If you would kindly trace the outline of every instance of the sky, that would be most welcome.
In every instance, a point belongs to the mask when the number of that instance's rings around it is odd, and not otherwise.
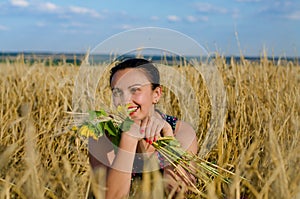
[[[261,56],[264,51],[269,56],[295,56],[299,57],[300,49],[300,0],[212,0],[208,1],[192,0],[109,0],[49,0],[45,1],[39,0],[0,0],[0,51],[5,52],[58,52],[62,53],[85,52],[89,49],[93,49],[99,43],[116,34],[136,28],[147,27],[160,27],[177,31],[190,37],[200,44],[209,52],[215,52],[227,56],[243,54],[245,56]]]

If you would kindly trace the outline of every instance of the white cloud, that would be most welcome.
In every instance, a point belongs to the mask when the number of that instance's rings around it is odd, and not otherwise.
[[[159,19],[159,17],[157,16],[151,16],[151,18],[150,19],[154,21],[158,21]]]
[[[123,25],[119,26],[119,29],[123,30],[127,30],[135,28],[131,25],[127,24],[121,24]]]
[[[38,27],[45,27],[47,25],[43,22],[37,22],[36,25]]]
[[[59,9],[60,8],[56,5],[52,3],[48,2],[44,3],[46,4],[43,4],[44,9],[50,11],[55,11]]]
[[[209,3],[196,3],[196,5],[195,5],[198,12],[205,13],[215,13],[224,14],[228,13],[228,10],[226,8],[215,6]]]
[[[206,16],[202,16],[197,18],[201,21],[208,21],[210,19]]]
[[[94,33],[90,30],[84,29],[80,29],[76,28],[78,29],[64,29],[60,30],[62,33],[67,34],[75,34],[73,35],[80,34],[84,34],[88,35]]]
[[[181,18],[175,15],[171,15],[167,16],[168,21],[173,22],[177,22],[181,21]]]
[[[258,10],[258,14],[259,14],[263,16],[267,16],[271,18],[282,18],[294,20],[298,20],[299,18],[299,12],[297,8],[299,7],[297,3],[289,1],[277,1],[272,4],[265,5]]]
[[[240,10],[236,8],[235,7],[232,11],[232,12],[231,16],[232,14],[232,18],[237,19],[241,16],[240,14]]]
[[[6,26],[2,25],[0,25],[0,31],[6,31],[10,29]]]
[[[64,28],[79,28],[86,27],[86,24],[77,22],[71,22],[69,23],[65,23],[60,25]]]
[[[18,7],[25,7],[29,6],[29,2],[25,0],[10,0],[11,5]]]
[[[291,13],[286,16],[286,18],[293,20],[300,20],[300,11],[296,11],[292,13]]]
[[[98,18],[102,16],[97,12],[95,10],[82,7],[74,6],[70,6],[69,8],[72,13],[85,15],[89,15],[93,17]]]
[[[61,8],[57,5],[53,3],[49,2],[42,2],[38,4],[35,7],[35,8],[37,11],[41,11],[51,13],[56,13],[61,11]]]
[[[75,15],[84,15],[89,16],[95,18],[102,18],[102,15],[95,10],[89,8],[76,6],[72,5],[68,6],[60,6],[57,4],[47,1],[36,0],[31,2],[30,4],[32,9],[31,10],[32,12],[41,13],[39,12],[44,12],[58,14],[59,17],[68,17],[70,18]],[[27,0],[10,0],[11,5],[17,6],[20,7],[25,7],[29,6],[29,1]]]
[[[195,23],[200,21],[204,22],[208,21],[208,17],[206,16],[194,16],[190,15],[188,16],[187,17],[186,15],[185,20],[190,23]]]
[[[261,2],[261,0],[236,0],[236,2],[243,2],[252,3],[257,2]]]
[[[193,23],[198,21],[198,19],[194,16],[187,16],[186,19],[187,21]]]

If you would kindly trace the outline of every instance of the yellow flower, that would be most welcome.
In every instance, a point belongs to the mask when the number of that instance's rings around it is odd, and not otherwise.
[[[94,131],[90,129],[89,128],[87,125],[83,125],[79,130],[79,134],[86,137],[91,137],[96,140],[98,139],[98,138]]]
[[[89,133],[88,131],[89,131],[88,127],[85,125],[83,125],[79,130],[79,134],[83,136],[88,137]]]
[[[89,131],[89,136],[96,140],[98,140],[98,138],[94,131],[90,130]]]

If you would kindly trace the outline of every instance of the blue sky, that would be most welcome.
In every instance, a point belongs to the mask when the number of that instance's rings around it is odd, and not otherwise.
[[[240,50],[245,56],[260,56],[264,48],[269,56],[299,56],[300,48],[300,0],[213,0],[209,1],[163,0],[125,0],[121,1],[111,0],[50,0],[46,1],[38,0],[0,0],[0,48],[1,52],[14,51],[35,51],[74,52],[85,52],[107,38],[113,35],[129,29],[150,26],[169,28],[180,32],[194,39],[210,52],[217,52],[223,55],[239,55]]]

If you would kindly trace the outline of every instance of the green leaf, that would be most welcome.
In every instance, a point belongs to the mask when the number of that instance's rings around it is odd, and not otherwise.
[[[96,111],[88,111],[89,115],[89,120],[94,120],[97,116]]]
[[[87,125],[87,126],[89,130],[93,132],[96,136],[99,136],[99,133],[96,126],[90,123]]]
[[[104,122],[99,122],[96,126],[98,133],[99,131],[99,136],[103,136],[105,131],[104,126]]]
[[[113,144],[114,151],[117,152],[120,141],[120,137],[111,137],[111,141]]]
[[[108,115],[104,109],[100,109],[99,111],[93,111],[95,112],[97,117],[104,116],[108,116]]]
[[[172,141],[171,139],[168,145],[176,147],[181,147],[181,146],[178,140],[177,139],[173,139]]]
[[[89,115],[89,120],[93,120],[97,118],[98,117],[104,116],[108,116],[108,115],[105,111],[104,109],[101,109],[97,111],[88,111]]]
[[[123,132],[130,131],[128,130],[132,127],[130,126],[135,122],[128,117],[122,122],[121,126],[120,124],[120,128]]]
[[[113,121],[107,121],[106,123],[105,121],[104,129],[108,131],[109,135],[113,136],[117,136],[117,131],[115,127],[112,122]]]

